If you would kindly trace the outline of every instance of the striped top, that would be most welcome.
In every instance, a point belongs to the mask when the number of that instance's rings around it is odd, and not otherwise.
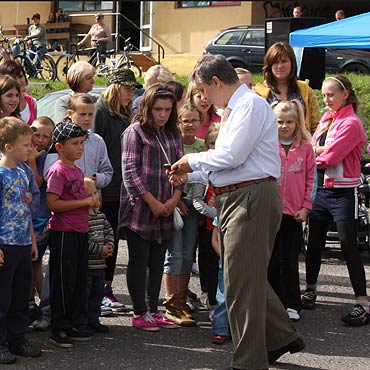
[[[89,214],[89,224],[88,241],[89,247],[88,268],[93,270],[102,269],[106,268],[105,260],[101,255],[104,245],[110,245],[114,248],[114,234],[112,228],[110,224],[107,220],[105,214],[96,209],[96,214]]]

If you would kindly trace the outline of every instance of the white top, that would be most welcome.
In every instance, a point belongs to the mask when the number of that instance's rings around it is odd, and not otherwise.
[[[23,122],[27,123],[29,120],[31,115],[30,108],[27,102],[26,103],[25,107],[20,113],[20,115]]]
[[[274,113],[266,101],[243,84],[233,94],[228,103],[231,112],[226,123],[220,132],[216,141],[215,149],[189,155],[189,164],[193,171],[211,171],[210,180],[215,187],[221,187],[249,180],[261,179],[270,176],[277,178],[280,176],[280,165],[278,131],[278,126]]]

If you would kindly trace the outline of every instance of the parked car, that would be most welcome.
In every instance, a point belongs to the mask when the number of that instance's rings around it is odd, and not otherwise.
[[[54,110],[57,99],[63,96],[68,95],[72,93],[72,89],[66,89],[49,93],[48,93],[41,98],[37,100],[37,116],[49,116],[56,124],[54,117]],[[90,93],[94,95],[100,95],[106,88],[106,86],[98,86],[93,88]]]
[[[224,55],[234,67],[240,67],[245,68],[254,73],[262,73],[263,61],[265,53],[265,31],[264,26],[256,26],[242,26],[234,27],[223,30],[205,45],[204,50],[204,54],[220,54]],[[326,49],[326,72],[332,74],[336,73],[353,72],[370,74],[370,51],[355,49]]]

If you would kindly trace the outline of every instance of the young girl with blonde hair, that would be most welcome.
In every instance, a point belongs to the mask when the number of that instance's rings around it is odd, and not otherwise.
[[[208,100],[202,97],[194,82],[190,82],[187,90],[186,101],[198,107],[202,113],[203,116],[200,127],[197,132],[196,135],[197,138],[204,139],[207,133],[209,127],[214,123],[220,122],[221,118],[216,112],[216,110],[214,106],[208,102]]]
[[[280,228],[277,234],[270,261],[268,274],[270,283],[286,308],[288,314],[292,321],[298,321],[300,317],[300,311],[302,307],[300,295],[298,258],[303,239],[302,228],[302,222],[306,222],[308,213],[312,206],[316,191],[316,180],[315,157],[310,141],[311,137],[305,126],[305,120],[302,105],[298,100],[275,102],[272,106],[277,118],[279,134],[281,166],[281,176],[279,182],[279,190],[283,205],[283,214]]]

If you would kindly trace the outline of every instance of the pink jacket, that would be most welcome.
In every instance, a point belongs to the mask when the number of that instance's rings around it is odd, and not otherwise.
[[[352,105],[348,105],[335,112],[326,112],[323,116],[313,136],[313,145],[316,146],[320,136],[320,132],[332,121],[328,131],[325,144],[329,148],[316,157],[316,164],[318,169],[325,169],[324,180],[324,187],[328,188],[351,187],[356,187],[360,185],[361,161],[362,152],[367,138],[362,122],[354,111]]]
[[[287,156],[284,147],[280,144],[281,172],[281,176],[279,180],[279,189],[280,195],[283,205],[283,213],[294,216],[297,211],[303,208],[312,209],[313,202],[316,195],[317,181],[316,175],[315,156],[311,145],[304,141],[301,143],[300,147],[296,141],[289,150]]]

